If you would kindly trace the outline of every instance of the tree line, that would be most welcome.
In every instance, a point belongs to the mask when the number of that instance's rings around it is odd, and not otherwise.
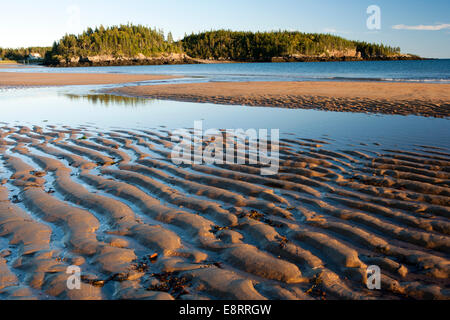
[[[338,36],[327,34],[305,33],[293,31],[249,32],[225,30],[211,31],[188,35],[179,41],[174,41],[171,32],[165,35],[163,31],[141,25],[129,25],[89,28],[79,35],[67,34],[58,41],[55,41],[52,47],[36,47],[13,49],[0,49],[0,58],[14,60],[24,60],[31,53],[38,53],[45,58],[45,64],[56,64],[60,61],[64,60],[68,61],[73,58],[104,55],[116,58],[124,57],[131,58],[139,56],[156,57],[163,54],[184,53],[193,58],[204,59],[244,61],[270,61],[275,57],[283,57],[299,55],[310,56],[332,56],[339,52],[357,52],[364,59],[370,59],[400,55],[400,48],[371,43],[348,40]]]
[[[218,30],[188,35],[182,41],[185,52],[192,57],[207,59],[219,59],[249,61],[269,61],[274,57],[282,57],[296,55],[309,55],[307,56],[331,55],[336,52],[342,52],[348,50],[354,50],[360,53],[362,58],[374,58],[382,56],[390,56],[400,54],[400,48],[387,46],[380,44],[374,44],[363,42],[352,41],[336,36],[328,34],[307,33],[286,31],[264,32],[239,32],[227,30]]]
[[[101,26],[94,29],[89,28],[81,34],[77,36],[72,34],[66,35],[57,42],[54,43],[52,49],[47,53],[46,58],[47,61],[63,59],[69,59],[73,57],[84,57],[100,55],[107,55],[115,58],[122,57],[134,57],[141,54],[147,57],[157,56],[163,53],[181,53],[182,49],[181,44],[177,44],[170,40],[171,34],[166,38],[163,31],[149,28],[141,25],[121,25],[106,28]]]

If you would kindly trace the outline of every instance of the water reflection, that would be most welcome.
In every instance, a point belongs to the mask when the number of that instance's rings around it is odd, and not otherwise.
[[[63,95],[73,101],[76,100],[84,100],[90,102],[95,105],[100,105],[108,107],[111,106],[115,106],[136,107],[144,105],[149,105],[155,100],[151,99],[122,96],[106,94],[80,94],[82,95],[68,93],[64,93]]]
[[[245,129],[253,128],[280,129],[281,133],[293,133],[302,137],[317,139],[327,136],[343,143],[380,143],[387,148],[415,149],[414,144],[432,145],[439,147],[450,148],[450,131],[449,120],[414,116],[382,115],[370,115],[358,113],[329,112],[312,110],[259,107],[225,106],[206,103],[196,103],[158,100],[108,95],[91,90],[102,90],[103,87],[90,86],[86,87],[41,88],[19,89],[2,91],[0,95],[0,121],[11,124],[40,125],[60,124],[74,126],[92,124],[105,129],[116,127],[133,129],[163,126],[172,129],[192,127],[195,120],[203,120],[204,129],[214,128]]]

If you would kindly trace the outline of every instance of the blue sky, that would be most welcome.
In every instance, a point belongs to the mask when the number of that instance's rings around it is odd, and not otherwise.
[[[307,32],[329,32],[350,39],[378,42],[401,47],[403,52],[418,54],[427,57],[450,58],[450,0],[390,0],[269,0],[148,0],[108,0],[47,0],[33,1],[23,0],[19,2],[11,1],[2,1],[0,8],[0,47],[12,47],[50,45],[66,33],[79,33],[89,26],[110,25],[130,22],[161,28],[166,32],[171,31],[175,39],[179,39],[186,33],[222,28],[237,30],[297,30]],[[381,10],[381,30],[369,30],[366,25],[367,16],[366,10],[369,5],[378,5]]]

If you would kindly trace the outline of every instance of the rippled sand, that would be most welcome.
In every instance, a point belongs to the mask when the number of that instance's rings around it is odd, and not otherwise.
[[[280,172],[273,176],[261,176],[259,168],[252,165],[174,165],[170,158],[172,144],[169,131],[163,128],[147,130],[101,130],[83,127],[29,127],[4,125],[0,130],[0,244],[4,248],[0,253],[0,298],[125,299],[358,299],[387,298],[450,299],[450,150],[418,144],[413,150],[387,150],[381,145],[362,145],[351,148],[335,147],[336,141],[303,137],[283,138],[280,147]],[[366,267],[377,264],[382,270],[381,290],[367,290],[366,285]],[[66,268],[71,265],[81,266],[82,284],[80,290],[68,290]]]

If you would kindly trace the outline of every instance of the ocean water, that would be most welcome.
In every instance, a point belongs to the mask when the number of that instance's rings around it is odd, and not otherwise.
[[[190,81],[363,81],[425,82],[436,83],[450,83],[450,59],[442,59],[438,60],[396,61],[370,61],[348,62],[324,62],[262,63],[233,63],[190,65],[131,66],[56,68],[41,67],[2,69],[1,72],[47,72],[82,73],[122,73],[145,74],[161,74],[178,75],[188,77]]]

